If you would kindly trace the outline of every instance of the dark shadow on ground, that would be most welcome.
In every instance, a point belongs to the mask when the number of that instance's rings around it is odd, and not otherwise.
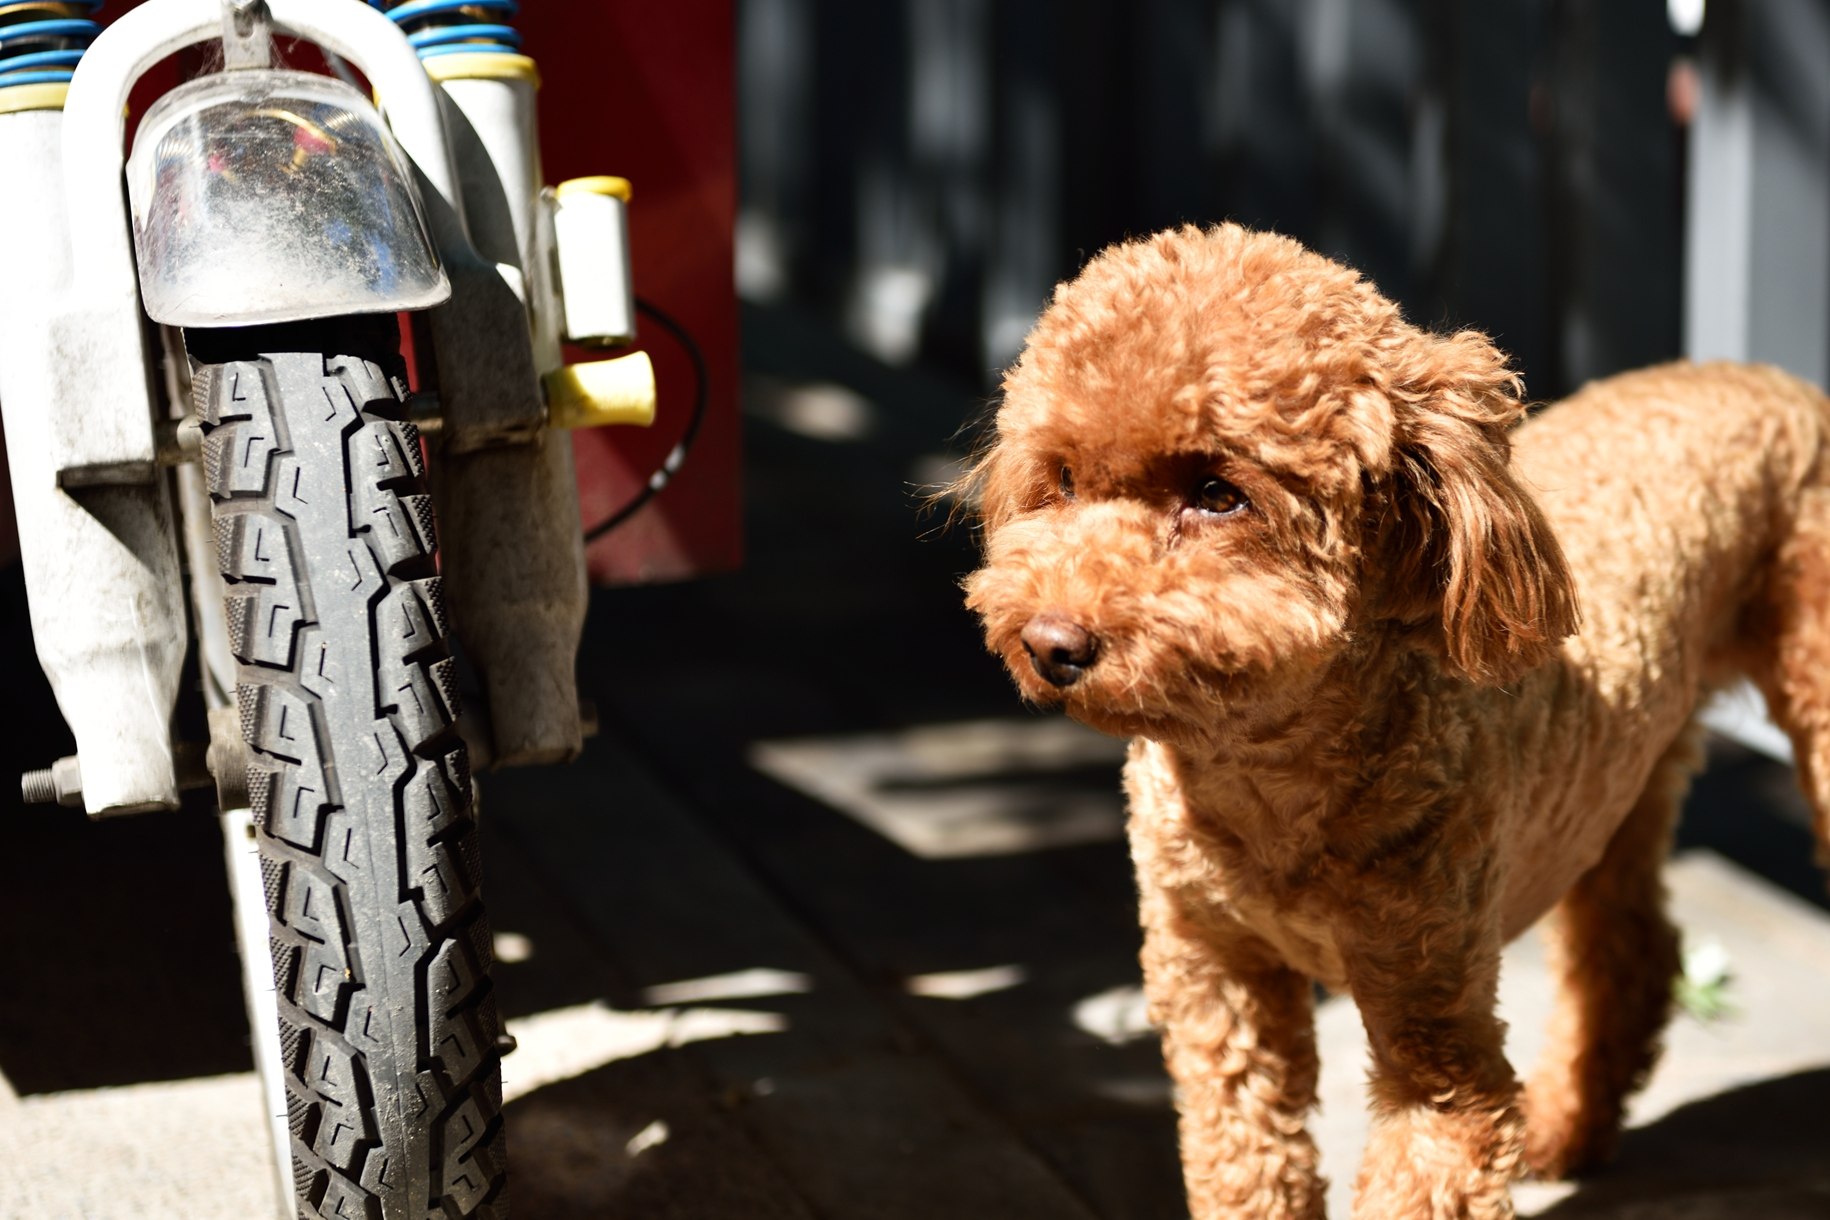
[[[516,1212],[549,1220],[600,1220],[604,1216],[640,1217],[644,1220],[811,1220],[812,1215],[749,1136],[731,1107],[697,1105],[696,1090],[681,1087],[698,1069],[678,1050],[661,1050],[549,1086],[509,1104],[505,1112],[513,1140],[513,1199]],[[630,1142],[657,1122],[665,1125],[667,1139],[647,1148]]]
[[[8,691],[5,732],[0,736],[0,825],[5,825],[4,874],[0,883],[0,1070],[20,1094],[222,1074],[252,1068],[220,832],[209,802],[188,799],[183,811],[90,822],[80,810],[22,805],[16,776],[75,750],[33,650],[22,570],[16,562],[0,571],[0,687]]]
[[[880,425],[861,443],[815,441],[754,417],[746,423],[748,559],[744,572],[687,585],[596,594],[580,675],[612,724],[822,943],[952,1063],[973,1095],[1021,1136],[1102,1217],[1170,1220],[1185,1215],[1166,1080],[1152,1040],[1113,1047],[1074,1027],[1070,1012],[1081,998],[1138,980],[1135,893],[1122,842],[978,859],[921,860],[828,807],[757,774],[744,760],[751,741],[1028,715],[999,664],[985,653],[957,584],[976,562],[972,534],[925,510],[917,489],[921,457],[962,452],[961,427],[984,410],[983,400],[877,366],[794,315],[746,310],[746,367],[786,381],[837,381],[873,400]],[[965,1001],[912,997],[903,988],[910,975],[1014,964],[1028,972],[1023,986]]]
[[[1583,1179],[1577,1192],[1540,1215],[1559,1220],[1819,1220],[1830,1215],[1830,1069],[1819,1069],[1754,1084],[1683,1106],[1658,1121],[1625,1134],[1617,1161],[1604,1171]]]

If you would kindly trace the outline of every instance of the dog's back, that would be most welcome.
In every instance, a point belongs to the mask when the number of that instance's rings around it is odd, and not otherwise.
[[[1830,426],[1830,401],[1808,384],[1775,369],[1724,364],[1673,364],[1596,382],[1514,433],[1514,465],[1531,487],[1564,548],[1583,616],[1581,631],[1562,646],[1562,664],[1538,680],[1560,684],[1567,719],[1561,748],[1547,752],[1542,803],[1513,827],[1512,907],[1523,920],[1549,904],[1594,859],[1692,713],[1700,694],[1746,673],[1766,690],[1783,722],[1798,735],[1801,693],[1816,708],[1830,692],[1830,634],[1802,643],[1817,659],[1793,674],[1779,660],[1774,640],[1830,611],[1830,490],[1822,460]]]

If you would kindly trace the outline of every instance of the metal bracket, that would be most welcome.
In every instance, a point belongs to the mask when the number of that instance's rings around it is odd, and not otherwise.
[[[272,19],[265,0],[223,0],[222,37],[225,70],[230,71],[270,68],[272,61]]]
[[[21,796],[24,804],[55,804],[70,808],[85,807],[80,756],[72,755],[57,759],[50,767],[21,774]],[[175,742],[172,748],[178,790],[185,791],[210,786],[216,751],[214,742],[208,747],[196,742]],[[168,808],[162,803],[148,803],[132,806],[115,806],[90,815],[92,821],[123,814],[149,812]],[[239,723],[232,708],[228,711],[239,743]],[[216,733],[212,711],[212,734]],[[239,781],[245,791],[245,779]]]
[[[197,415],[187,415],[179,420],[155,420],[156,461],[159,466],[175,466],[202,461],[203,443],[202,421]]]
[[[243,737],[238,710],[233,706],[211,708],[207,713],[210,733],[210,740],[205,757],[205,765],[216,786],[219,810],[243,809],[250,806],[247,778],[250,754]]]

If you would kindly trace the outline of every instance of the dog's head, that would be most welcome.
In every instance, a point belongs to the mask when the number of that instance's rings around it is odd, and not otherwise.
[[[1560,548],[1534,501],[1509,471],[1508,428],[1522,416],[1518,381],[1501,354],[1480,334],[1430,335],[1412,326],[1360,276],[1283,238],[1226,225],[1202,232],[1189,227],[1107,250],[1057,292],[1007,381],[993,441],[974,471],[984,527],[985,565],[967,580],[968,604],[1028,698],[1065,704],[1074,716],[1109,732],[1195,744],[1297,711],[1329,673],[1391,647],[1434,653],[1445,671],[1476,683],[1502,683],[1543,662],[1576,624],[1575,597]]]

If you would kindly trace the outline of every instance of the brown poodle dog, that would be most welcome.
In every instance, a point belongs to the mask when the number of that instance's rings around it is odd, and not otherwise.
[[[1371,1219],[1511,1216],[1509,1183],[1528,1169],[1553,1177],[1608,1155],[1628,1096],[1653,1065],[1679,959],[1658,873],[1697,751],[1691,716],[1703,692],[1749,674],[1794,740],[1822,842],[1830,836],[1830,399],[1772,368],[1672,365],[1599,382],[1522,426],[1519,380],[1481,334],[1425,334],[1356,274],[1281,238],[1228,226],[1166,233],[1106,251],[1056,294],[1008,381],[993,443],[979,466],[986,564],[968,580],[969,602],[1025,695],[1133,742],[1125,775],[1142,906],[1145,982],[1177,1088],[1186,1183],[1195,1218],[1321,1217],[1324,1187],[1305,1122],[1318,1081],[1310,980],[1355,997],[1369,1034],[1375,1125],[1359,1176],[1356,1215]],[[1561,994],[1548,1050],[1523,1091],[1504,1055],[1495,999],[1501,947],[1554,907]]]

